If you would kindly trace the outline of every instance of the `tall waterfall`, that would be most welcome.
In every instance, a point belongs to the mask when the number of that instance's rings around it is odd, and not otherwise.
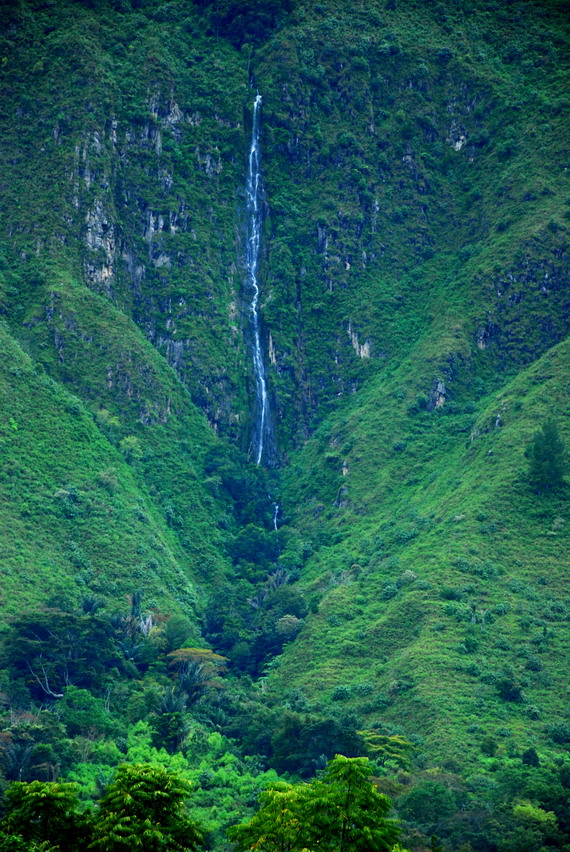
[[[253,331],[253,359],[256,393],[256,422],[254,430],[254,446],[256,465],[261,463],[268,426],[268,403],[265,368],[260,340],[258,305],[260,292],[258,278],[258,271],[261,243],[262,219],[262,207],[261,203],[262,187],[259,140],[260,132],[260,113],[262,101],[261,95],[257,94],[254,102],[252,134],[249,155],[246,186],[247,206],[247,234],[246,257],[247,278],[252,294],[250,309]]]

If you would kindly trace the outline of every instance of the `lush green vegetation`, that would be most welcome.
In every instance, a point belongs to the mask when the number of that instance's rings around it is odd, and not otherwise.
[[[305,785],[281,785],[262,793],[262,807],[249,823],[233,827],[228,833],[241,852],[260,847],[268,850],[298,852],[311,847],[329,850],[345,849],[349,852],[392,852],[400,833],[397,823],[386,818],[391,806],[390,800],[378,792],[370,782],[370,766],[367,760],[360,758],[348,759],[338,754],[329,764],[322,778]]]
[[[3,204],[0,226],[0,527],[1,533],[0,764],[5,816],[5,849],[67,847],[58,830],[27,834],[9,821],[51,784],[54,815],[89,812],[123,837],[112,802],[135,784],[124,765],[146,764],[151,782],[164,772],[177,773],[175,799],[192,783],[192,818],[202,823],[205,845],[218,850],[251,847],[275,808],[336,808],[328,786],[334,754],[370,758],[377,794],[391,797],[408,848],[519,852],[570,847],[570,723],[567,710],[568,550],[569,347],[568,21],[559,0],[442,0],[263,0],[4,0],[0,17],[0,168]],[[265,204],[260,310],[274,433],[266,468],[251,464],[252,358],[243,262],[245,169],[254,88],[263,95],[261,143]],[[325,809],[330,834],[276,837],[266,843],[336,849],[335,815]],[[179,843],[156,828],[155,847]]]
[[[190,786],[177,776],[160,767],[142,764],[120,765],[113,781],[108,785],[95,816],[80,810],[75,785],[34,781],[28,784],[16,781],[7,792],[7,815],[3,821],[4,838],[0,837],[0,849],[20,849],[19,842],[31,844],[33,849],[64,849],[74,852],[87,847],[96,850],[142,849],[147,850],[167,849],[188,852],[202,846],[202,837],[198,825],[189,817],[184,801],[190,793]]]
[[[189,851],[204,847],[204,840],[200,825],[189,815],[187,803],[192,788],[181,776],[151,764],[122,764],[107,787],[96,811],[81,810],[75,785],[49,782],[14,783],[7,792],[7,814],[1,824],[0,850],[19,850],[26,841],[35,850],[56,849],[77,850],[86,848],[108,852],[123,849]],[[400,833],[397,823],[385,817],[392,804],[387,797],[377,792],[370,782],[370,767],[365,759],[337,757],[328,764],[322,779],[308,784],[275,784],[261,795],[262,806],[250,822],[233,827],[229,832],[239,850],[259,849],[294,852],[308,848],[307,843],[329,850],[344,849],[351,852],[398,852],[396,841]]]

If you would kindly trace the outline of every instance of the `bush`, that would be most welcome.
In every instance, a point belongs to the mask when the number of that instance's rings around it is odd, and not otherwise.
[[[143,451],[139,440],[136,436],[130,435],[124,438],[120,441],[119,448],[123,454],[127,462],[139,460],[143,458]]]
[[[370,695],[374,690],[374,685],[368,681],[364,683],[358,684],[353,687],[353,694],[357,695],[362,696]]]
[[[540,494],[558,489],[564,484],[564,475],[566,468],[566,454],[565,445],[559,434],[558,428],[554,420],[550,419],[542,426],[541,430],[536,432],[533,439],[525,450],[525,455],[529,463],[529,481],[534,490]]]
[[[399,809],[401,814],[407,819],[411,819],[423,825],[432,825],[455,812],[456,806],[455,796],[452,790],[437,782],[425,782],[413,788],[401,801]]]
[[[443,587],[440,592],[440,597],[444,600],[453,601],[457,601],[461,600],[462,595],[458,589],[449,587]]]
[[[522,702],[524,698],[521,685],[513,678],[509,676],[505,676],[498,681],[497,686],[500,696],[503,700],[511,702]]]
[[[481,752],[487,756],[493,757],[497,751],[498,745],[496,741],[490,737],[486,737],[481,744]]]
[[[200,0],[201,5],[210,5],[212,10],[210,19],[215,34],[225,37],[238,49],[245,43],[258,44],[268,38],[272,31],[292,8],[292,0],[267,0],[262,4],[249,0],[245,3],[240,0],[228,0],[222,4],[213,3],[209,0]]]
[[[550,620],[562,620],[566,617],[567,611],[566,605],[562,601],[558,600],[554,600],[548,604],[548,606],[544,613],[545,617]]]
[[[531,747],[523,752],[521,759],[523,764],[536,767],[540,766],[540,760],[535,748]]]
[[[527,714],[528,718],[535,721],[541,719],[541,713],[540,709],[533,705],[527,708]]]
[[[331,699],[335,701],[340,701],[347,700],[351,695],[352,691],[350,685],[340,685],[334,688]]]
[[[407,569],[400,575],[397,581],[396,585],[400,587],[408,585],[413,583],[418,578],[415,572],[409,569]]]
[[[547,732],[552,741],[558,744],[565,744],[570,743],[570,725],[566,723],[559,723],[550,726],[547,728]]]

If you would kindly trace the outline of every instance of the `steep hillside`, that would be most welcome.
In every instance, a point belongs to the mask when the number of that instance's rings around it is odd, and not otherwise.
[[[561,495],[539,500],[529,487],[524,451],[537,423],[553,412],[568,412],[568,399],[564,379],[568,362],[568,347],[565,341],[487,398],[476,413],[472,404],[428,412],[405,398],[390,412],[390,401],[405,384],[405,370],[361,397],[330,429],[321,428],[291,468],[291,499],[304,508],[306,532],[321,544],[307,565],[301,582],[319,609],[283,657],[278,677],[303,689],[310,697],[348,702],[370,726],[388,724],[425,739],[427,752],[462,762],[475,758],[485,737],[504,730],[505,744],[520,748],[543,739],[546,720],[564,718],[566,672],[564,664],[568,531],[566,501]],[[507,676],[524,688],[525,700],[501,701],[501,685]]]
[[[569,829],[567,671],[568,486],[541,490],[532,479],[524,450],[548,420],[570,446],[569,351],[568,27],[563,3],[552,0],[441,2],[254,0],[7,0],[0,9],[0,183],[4,200],[0,217],[1,461],[2,615],[17,633],[30,627],[13,616],[47,606],[45,619],[105,609],[106,631],[128,632],[143,610],[146,633],[109,680],[80,681],[115,719],[98,731],[120,750],[57,763],[78,777],[85,798],[96,798],[95,763],[102,779],[122,757],[164,748],[198,784],[206,811],[229,766],[242,761],[211,824],[217,848],[225,848],[220,830],[249,808],[266,766],[308,777],[337,751],[370,753],[418,848],[436,830],[452,848],[495,850],[560,847],[564,838],[504,805],[518,795],[555,814],[560,830]],[[268,391],[270,432],[260,466],[255,462],[256,390],[250,284],[246,272],[248,154],[255,94],[261,95],[261,170],[260,339]],[[6,707],[26,714],[44,698],[9,648],[15,633],[5,633]],[[177,706],[173,659],[207,673]],[[444,823],[423,811],[431,783],[441,792]],[[544,776],[518,777],[530,748],[538,754]],[[502,806],[504,829],[492,826]]]
[[[523,453],[537,426],[552,415],[567,435],[568,397],[563,377],[568,365],[567,108],[555,53],[562,44],[554,5],[540,22],[536,6],[516,3],[518,14],[489,18],[489,6],[427,12],[414,3],[397,12],[356,8],[349,17],[331,18],[323,3],[262,49],[257,83],[266,75],[267,190],[271,200],[265,315],[272,333],[278,389],[290,380],[291,364],[300,365],[294,385],[300,409],[322,418],[323,402],[339,411],[328,416],[284,472],[286,503],[295,521],[317,543],[301,581],[320,609],[285,654],[282,679],[322,699],[323,694],[345,701],[366,723],[399,725],[409,735],[421,732],[430,752],[462,762],[478,751],[484,736],[509,727],[492,721],[497,684],[511,665],[509,677],[523,679],[530,704],[549,703],[548,714],[563,714],[562,648],[550,650],[561,681],[533,662],[531,624],[538,635],[565,618],[565,575],[568,568],[565,500],[541,501],[531,491]],[[507,712],[518,748],[545,732],[525,725],[529,707],[497,700],[499,720]],[[296,298],[296,352],[282,333]],[[289,257],[287,275],[272,264],[273,253]]]

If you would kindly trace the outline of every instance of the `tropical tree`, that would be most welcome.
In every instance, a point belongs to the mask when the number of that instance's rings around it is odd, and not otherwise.
[[[47,842],[37,843],[27,841],[20,835],[7,835],[0,831],[0,852],[60,852],[60,846],[54,846]]]
[[[188,647],[184,647],[171,652],[167,655],[169,660],[169,666],[173,671],[178,681],[178,687],[186,696],[187,702],[190,706],[195,703],[210,689],[222,688],[222,682],[220,677],[225,671],[227,658],[208,649]]]
[[[295,785],[279,784],[261,794],[261,808],[249,822],[231,828],[228,832],[230,839],[235,842],[238,852],[310,852],[317,849],[321,852],[392,852],[400,834],[398,823],[386,817],[391,807],[390,799],[377,791],[370,778],[371,764],[367,758],[350,758],[337,755],[329,763],[321,779]]]
[[[185,718],[186,704],[186,697],[184,693],[175,687],[167,687],[158,707],[156,716],[153,720],[153,725],[155,732],[153,739],[154,744],[157,748],[164,747],[169,753],[173,753],[181,747],[188,732],[188,725]]]
[[[120,852],[124,850],[140,850],[144,852],[159,852],[164,849],[170,852],[188,852],[199,848],[202,842],[202,834],[199,826],[189,815],[184,804],[192,786],[187,781],[161,767],[148,764],[123,764],[118,769],[115,779],[108,787],[100,803],[94,826],[93,840],[89,848],[101,852]]]
[[[361,737],[351,728],[338,719],[314,714],[300,714],[293,711],[285,711],[281,716],[271,741],[273,753],[270,764],[279,772],[292,772],[307,778],[324,767],[326,761],[341,751],[351,756],[361,754],[363,745]]]
[[[392,806],[390,799],[377,791],[370,778],[372,765],[367,758],[348,758],[338,754],[326,767],[323,779],[311,783],[313,794],[309,803],[310,823],[310,848],[312,843],[320,850],[335,852],[340,849],[344,852],[389,852],[397,841],[400,833],[397,823],[386,818]]]
[[[306,809],[311,793],[309,784],[292,785],[282,781],[261,793],[259,798],[261,807],[249,822],[228,829],[228,835],[237,845],[238,850],[260,849],[264,852],[293,852],[304,849],[308,840],[308,830]]]
[[[566,461],[565,445],[559,433],[557,425],[553,419],[549,419],[534,436],[525,453],[529,463],[529,478],[532,485],[538,493],[555,490],[563,486]]]
[[[72,852],[83,848],[88,840],[90,831],[89,816],[78,813],[78,800],[77,785],[69,783],[52,783],[33,781],[31,783],[15,782],[6,790],[6,803],[7,813],[0,828],[5,832],[3,839],[0,835],[0,850],[17,850],[20,838],[26,845],[21,848],[36,849],[36,844],[43,849],[49,849],[52,845]]]
[[[82,615],[46,608],[38,611],[25,612],[11,620],[11,628],[2,646],[2,660],[14,679],[23,679],[29,686],[32,697],[42,702],[62,699],[66,687],[71,685],[96,691],[102,689],[108,676],[108,671],[119,662],[107,622],[95,615]]]
[[[14,716],[14,724],[0,732],[0,767],[7,781],[30,782],[36,780],[56,782],[60,771],[68,768],[72,759],[72,748],[65,727],[53,712],[41,711],[34,716],[30,714],[21,718]]]

